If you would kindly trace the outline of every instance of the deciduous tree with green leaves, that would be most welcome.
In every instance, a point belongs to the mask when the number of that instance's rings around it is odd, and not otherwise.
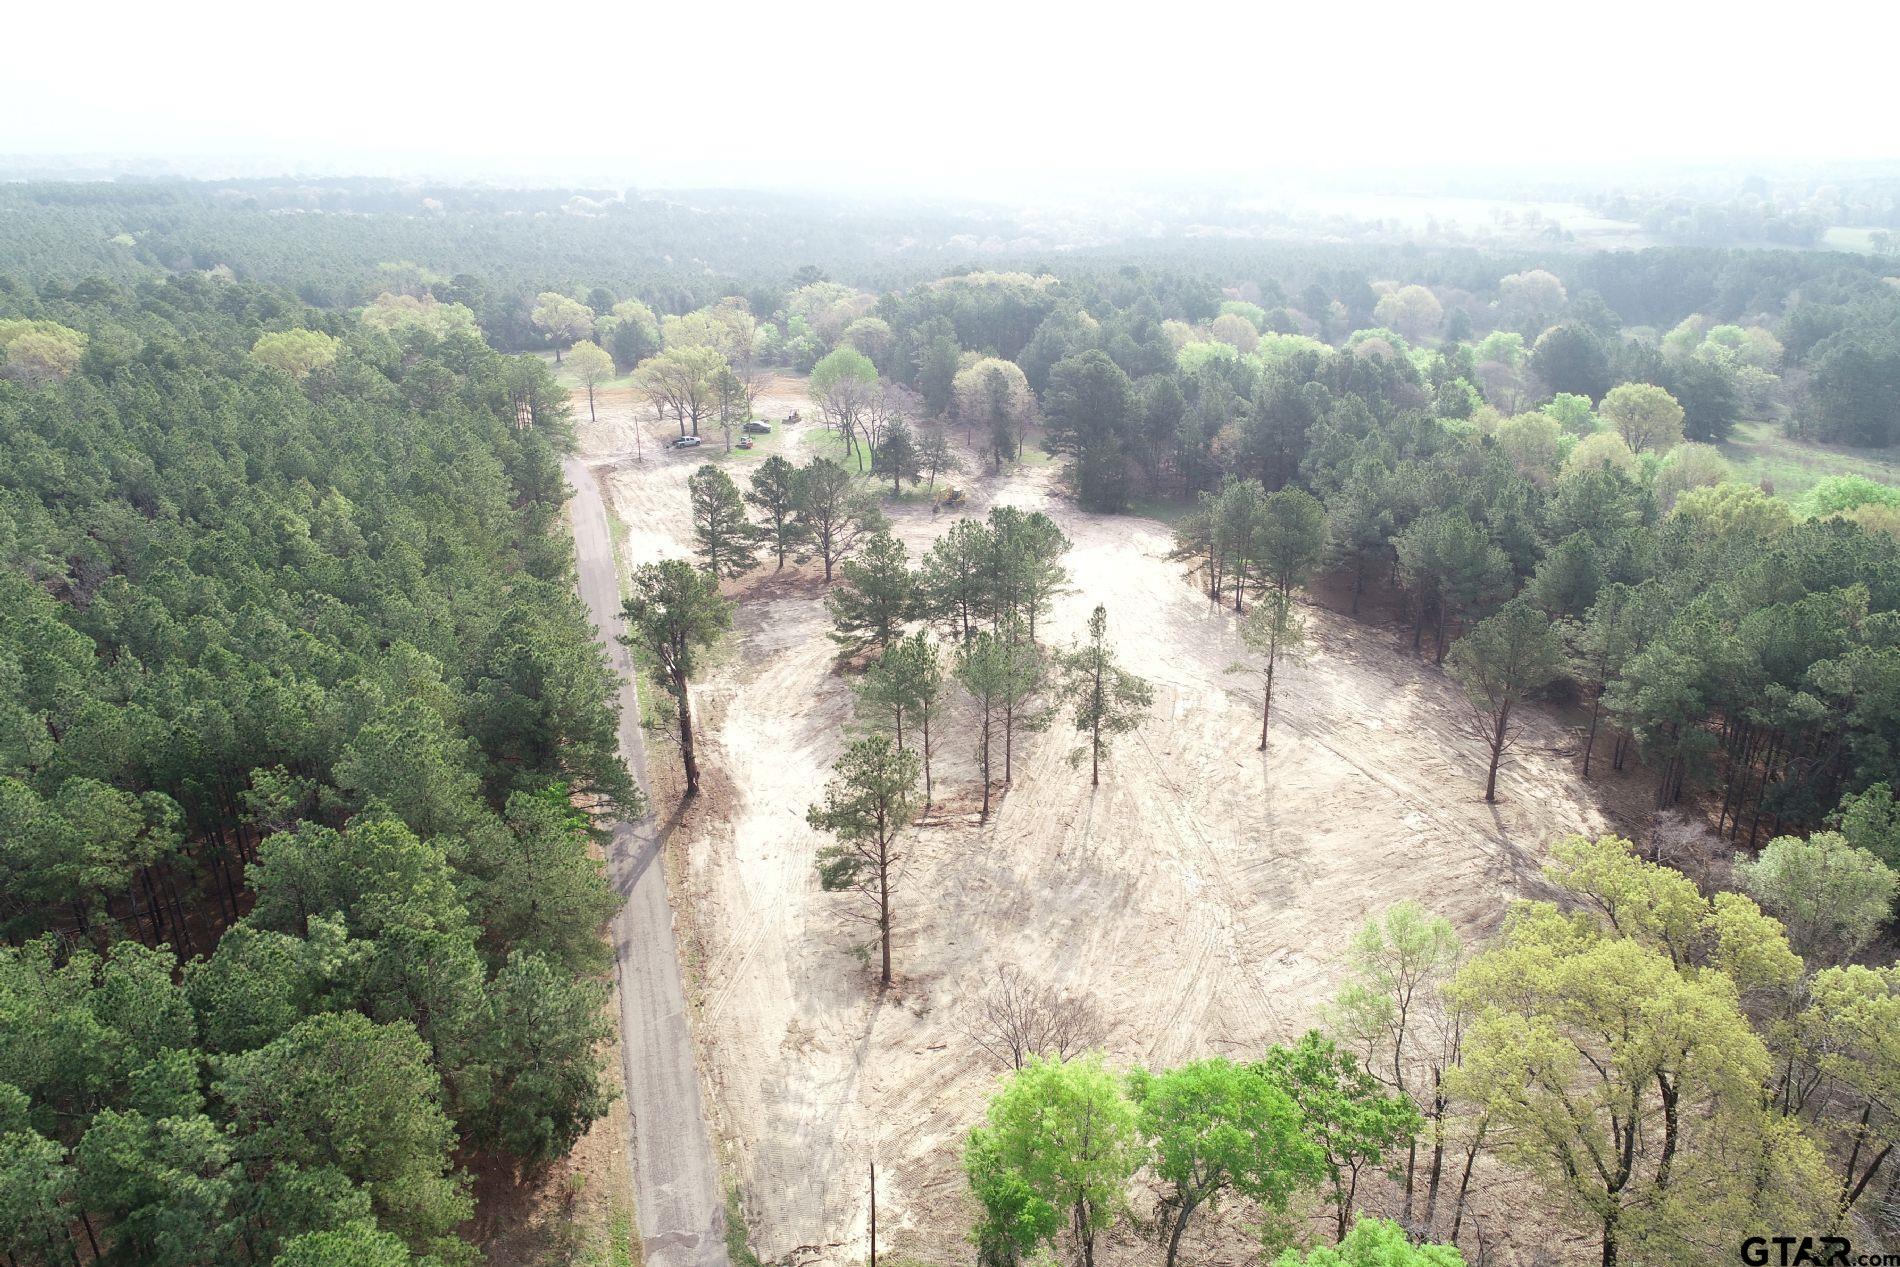
[[[980,426],[985,430],[985,448],[999,472],[1004,461],[1018,456],[1022,438],[1036,411],[1036,399],[1021,368],[1011,361],[986,356],[956,373],[953,388],[957,416],[965,424],[967,440],[973,427]]]
[[[591,422],[597,422],[596,403],[596,390],[600,384],[614,377],[615,368],[612,356],[592,341],[582,340],[574,345],[568,353],[567,365],[587,392]]]
[[[265,333],[258,337],[251,350],[251,358],[258,363],[299,380],[318,370],[334,364],[342,348],[342,342],[325,332],[303,329]]]
[[[1891,868],[1900,870],[1900,805],[1889,782],[1883,780],[1870,785],[1861,791],[1844,796],[1830,822],[1851,845],[1870,852]]]
[[[1416,1108],[1406,1096],[1386,1093],[1359,1060],[1316,1031],[1309,1031],[1291,1046],[1275,1044],[1254,1070],[1285,1092],[1300,1109],[1305,1135],[1322,1153],[1326,1178],[1332,1190],[1337,1237],[1342,1242],[1347,1235],[1361,1177],[1367,1169],[1389,1165],[1389,1157],[1412,1140],[1422,1125]]]
[[[1443,1077],[1457,1062],[1465,1010],[1445,997],[1444,989],[1462,958],[1462,944],[1450,922],[1407,900],[1366,921],[1354,937],[1349,951],[1350,977],[1334,1003],[1332,1028],[1358,1052],[1372,1075],[1421,1107],[1432,1146],[1422,1226],[1432,1228],[1442,1177],[1448,1103]],[[1417,1173],[1417,1137],[1406,1149],[1404,1221],[1412,1223]]]
[[[1546,872],[1559,886],[1601,911],[1566,914],[1550,902],[1520,902],[1511,909],[1501,938],[1462,966],[1449,989],[1474,1012],[1460,1067],[1452,1075],[1457,1094],[1487,1106],[1504,1160],[1533,1174],[1565,1215],[1597,1234],[1603,1267],[1626,1261],[1701,1260],[1730,1252],[1749,1228],[1823,1225],[1830,1182],[1811,1139],[1772,1110],[1765,1090],[1772,1062],[1739,1003],[1745,991],[1789,987],[1801,971],[1777,924],[1737,894],[1704,900],[1686,876],[1637,858],[1628,840],[1559,841]]]
[[[808,383],[809,391],[822,416],[842,434],[849,454],[858,453],[858,471],[864,470],[863,446],[865,421],[879,390],[877,370],[870,359],[853,347],[847,345],[835,348],[813,367]]]
[[[1768,912],[1782,921],[1793,949],[1816,966],[1844,963],[1875,938],[1891,912],[1900,877],[1876,856],[1852,845],[1838,832],[1818,832],[1807,838],[1784,836],[1773,838],[1755,860],[1738,860],[1735,871],[1743,887]]]
[[[1309,1250],[1287,1249],[1273,1261],[1272,1267],[1466,1267],[1466,1260],[1456,1246],[1431,1243],[1415,1243],[1400,1224],[1385,1219],[1360,1218],[1343,1240],[1334,1246],[1321,1246]]]
[[[1780,1099],[1785,1111],[1799,1114],[1806,1105],[1820,1103],[1817,1116],[1843,1149],[1836,1207],[1843,1218],[1859,1202],[1900,1143],[1900,963],[1885,967],[1846,966],[1822,969],[1807,984],[1807,1005],[1794,1020]],[[1826,1086],[1826,1095],[1813,1094]],[[1846,1094],[1834,1093],[1837,1084]]]
[[[680,436],[699,434],[699,421],[715,404],[717,397],[715,386],[718,374],[725,362],[716,348],[700,345],[670,346],[641,364],[635,371],[634,385],[653,405],[662,419],[669,408],[674,412]]]
[[[561,363],[563,350],[578,341],[590,337],[594,328],[594,314],[585,304],[557,292],[542,292],[537,298],[530,314],[531,323],[547,337],[556,354],[556,364]]]
[[[1684,409],[1667,390],[1649,383],[1624,383],[1613,388],[1604,396],[1599,411],[1602,418],[1628,445],[1633,453],[1665,452],[1683,438]]]
[[[1082,1267],[1093,1267],[1096,1236],[1111,1222],[1123,1203],[1123,1189],[1138,1165],[1137,1111],[1114,1076],[1092,1055],[1063,1062],[1032,1058],[1009,1079],[987,1107],[987,1124],[973,1131],[965,1150],[965,1171],[985,1212],[976,1236],[994,1262],[1013,1262],[1042,1242],[1053,1247],[1065,1226]]]
[[[1184,1231],[1196,1209],[1214,1207],[1226,1192],[1248,1197],[1271,1211],[1282,1211],[1295,1191],[1320,1182],[1325,1174],[1324,1156],[1306,1136],[1301,1110],[1279,1086],[1255,1069],[1216,1056],[1157,1073],[1138,1072],[1131,1078],[1131,1093],[1139,1108],[1138,1126],[1157,1176],[1172,1186],[1156,1224],[1167,1231],[1167,1267],[1176,1264]]]

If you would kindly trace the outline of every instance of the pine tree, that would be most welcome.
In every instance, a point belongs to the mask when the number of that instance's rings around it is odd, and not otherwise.
[[[629,632],[621,640],[650,656],[657,680],[670,696],[676,712],[688,797],[697,794],[699,782],[688,684],[697,666],[698,652],[731,627],[732,605],[719,594],[715,580],[682,560],[667,560],[638,567],[632,576],[632,593],[623,606]]]
[[[905,724],[911,720],[920,736],[926,807],[930,804],[933,793],[931,770],[932,742],[932,719],[943,692],[946,678],[938,648],[926,632],[921,629],[890,644],[860,680],[856,688],[861,707],[880,720],[890,717],[898,747],[905,747]]]
[[[815,457],[800,471],[796,485],[796,511],[799,525],[823,562],[826,583],[831,582],[836,565],[853,553],[862,537],[885,529],[888,521],[868,496],[855,490],[853,477],[841,465],[826,458]]]
[[[745,501],[763,514],[764,522],[759,529],[760,542],[776,554],[778,570],[782,570],[788,556],[799,561],[798,548],[807,541],[806,527],[798,518],[798,468],[781,456],[774,454],[766,459],[753,473]]]
[[[881,958],[880,985],[892,985],[892,875],[901,858],[896,849],[897,837],[917,815],[916,789],[919,764],[916,754],[896,747],[881,735],[853,742],[836,766],[821,804],[811,806],[806,817],[812,828],[832,833],[837,842],[819,851],[817,867],[825,891],[853,891],[869,901],[870,914],[862,916],[877,927]]]
[[[1240,632],[1247,645],[1264,656],[1262,729],[1258,748],[1264,752],[1268,743],[1268,731],[1276,668],[1280,662],[1297,662],[1306,655],[1308,633],[1306,624],[1290,592],[1271,587],[1241,623]]]
[[[901,415],[896,415],[889,422],[873,455],[873,473],[890,477],[894,496],[901,494],[902,481],[908,479],[914,486],[922,480],[922,457],[915,437],[908,423]]]
[[[841,584],[825,598],[834,626],[832,638],[849,653],[871,646],[882,652],[901,632],[902,625],[912,617],[916,605],[917,579],[908,567],[908,555],[903,543],[886,531],[870,535],[858,556],[844,561],[840,568]]]
[[[983,787],[980,821],[987,821],[990,809],[995,732],[1015,673],[1015,649],[1005,640],[987,631],[979,631],[960,649],[955,668],[956,678],[977,708],[977,763]]]
[[[1510,742],[1510,722],[1514,708],[1530,693],[1549,683],[1564,667],[1563,647],[1555,627],[1523,597],[1512,600],[1452,646],[1450,672],[1464,689],[1477,733],[1490,751],[1484,800],[1495,801],[1497,771]]]
[[[1062,677],[1059,697],[1070,707],[1075,730],[1087,736],[1086,742],[1072,751],[1071,762],[1078,765],[1085,755],[1091,762],[1092,786],[1099,786],[1099,767],[1113,737],[1134,730],[1153,703],[1153,692],[1148,682],[1118,667],[1106,640],[1106,608],[1098,603],[1090,616],[1087,642],[1056,657]]]
[[[730,477],[717,467],[707,464],[701,466],[688,481],[697,555],[708,573],[718,580],[736,577],[756,567],[760,535],[746,517],[744,500]]]

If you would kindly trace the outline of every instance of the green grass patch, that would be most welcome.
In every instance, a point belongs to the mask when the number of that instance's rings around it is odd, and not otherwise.
[[[1048,452],[1037,442],[1032,440],[1024,444],[1021,455],[1016,464],[1027,467],[1040,467],[1049,465],[1057,460],[1057,456]]]
[[[1841,475],[1859,475],[1879,483],[1900,486],[1900,453],[1895,450],[1862,449],[1804,441],[1788,437],[1778,424],[1765,421],[1739,422],[1727,440],[1717,447],[1734,466],[1738,480],[1770,488],[1775,495],[1792,502],[1825,478]]]
[[[733,449],[727,452],[723,433],[716,422],[702,428],[701,434],[705,441],[700,452],[710,451],[709,460],[735,465],[755,464],[776,453],[781,453],[786,446],[780,425],[773,423],[773,430],[768,434],[746,436],[739,424],[735,424],[733,432]],[[742,438],[750,438],[753,444],[752,449],[741,449],[736,446]]]
[[[855,472],[857,468],[857,456],[848,449],[842,432],[836,429],[813,424],[806,435],[805,446],[808,455],[827,458]]]
[[[618,1207],[612,1214],[604,1231],[592,1238],[592,1242],[571,1260],[578,1267],[634,1267],[638,1260],[634,1250],[634,1234],[631,1212]]]
[[[1197,499],[1151,495],[1130,498],[1125,514],[1153,519],[1172,525],[1196,510],[1199,504]]]
[[[765,1267],[750,1245],[749,1234],[737,1185],[729,1183],[726,1194],[725,1234],[728,1257],[732,1267]]]

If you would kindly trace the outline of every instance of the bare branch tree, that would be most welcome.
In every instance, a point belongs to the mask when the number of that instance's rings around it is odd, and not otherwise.
[[[1034,979],[1011,965],[1002,965],[971,1020],[972,1041],[1005,1068],[1020,1069],[1031,1056],[1053,1056],[1062,1061],[1100,1045],[1106,1034],[1098,1003],[1092,996],[1067,994]]]

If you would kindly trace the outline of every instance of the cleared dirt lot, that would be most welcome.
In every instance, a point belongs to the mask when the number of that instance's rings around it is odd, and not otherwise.
[[[705,797],[679,821],[673,844],[703,1067],[759,1255],[844,1263],[866,1255],[867,1163],[878,1162],[880,1249],[939,1262],[972,1261],[959,1144],[980,1117],[998,1070],[968,1040],[969,1011],[1004,963],[1099,998],[1111,1022],[1106,1052],[1116,1065],[1167,1064],[1210,1052],[1249,1057],[1311,1025],[1337,985],[1347,939],[1364,918],[1407,896],[1421,900],[1476,936],[1492,929],[1509,899],[1536,890],[1543,847],[1553,836],[1604,825],[1560,748],[1574,738],[1532,710],[1494,808],[1481,801],[1483,762],[1440,672],[1397,652],[1398,634],[1310,610],[1318,647],[1312,660],[1281,675],[1269,752],[1258,753],[1259,676],[1226,672],[1243,654],[1232,611],[1216,608],[1166,560],[1170,531],[1153,520],[1084,514],[1057,494],[1053,465],[970,481],[970,516],[1002,503],[1044,510],[1070,535],[1072,591],[1057,598],[1045,639],[1066,644],[1101,601],[1121,660],[1155,683],[1153,717],[1119,746],[1097,791],[1066,759],[1074,740],[1065,719],[1018,743],[1015,781],[987,825],[977,825],[972,729],[961,702],[939,726],[936,806],[913,837],[898,906],[897,988],[878,999],[859,926],[839,917],[839,897],[820,892],[811,859],[821,840],[803,820],[847,738],[852,696],[836,669],[820,581],[807,569],[742,585],[734,645],[697,694],[710,773]],[[685,478],[719,443],[693,454],[665,454],[649,441],[644,463],[622,465],[610,483],[633,563],[688,549]],[[1245,1261],[1247,1235],[1237,1209],[1199,1225],[1197,1261]],[[609,398],[585,447],[594,458],[631,454],[631,401]],[[956,516],[906,504],[890,511],[915,558]],[[796,382],[782,381],[762,410],[775,419],[799,402]],[[1520,1259],[1499,1219],[1490,1262]],[[795,460],[812,430],[809,423],[775,441]],[[1118,1261],[1153,1256],[1131,1243],[1108,1251]]]

